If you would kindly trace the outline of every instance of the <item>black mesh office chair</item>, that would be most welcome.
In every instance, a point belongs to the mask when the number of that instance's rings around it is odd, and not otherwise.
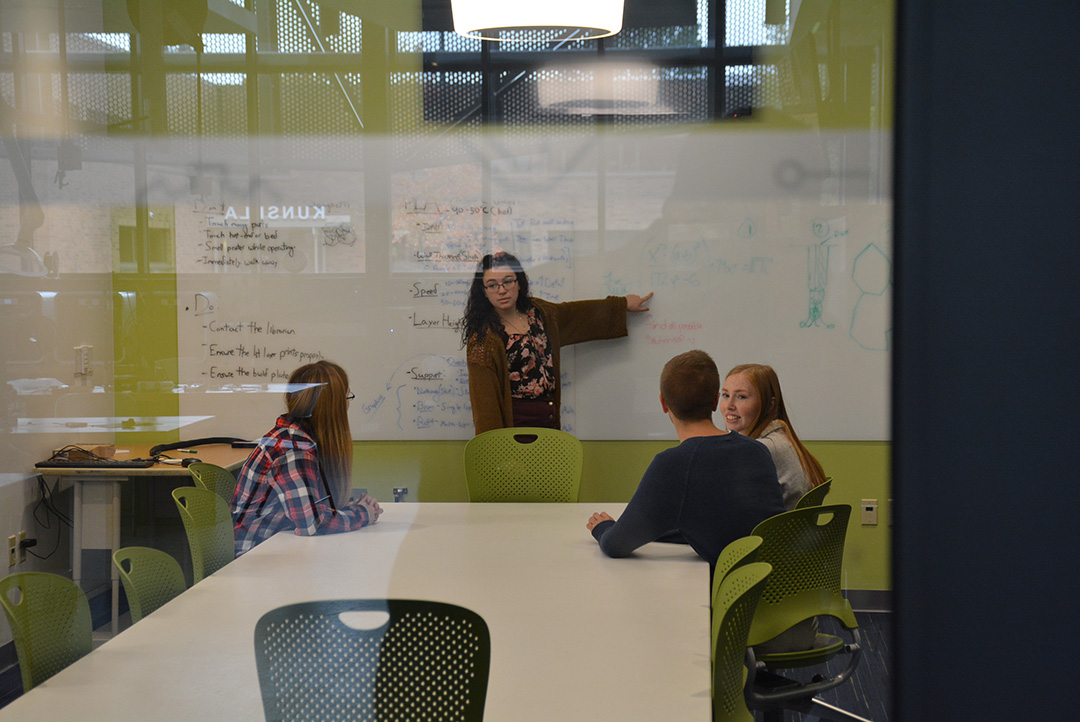
[[[486,623],[477,613],[455,605],[432,601],[393,599],[360,599],[297,603],[272,610],[261,617],[255,629],[255,652],[266,720],[389,720],[398,719],[469,722],[483,720],[490,659],[490,637]]]

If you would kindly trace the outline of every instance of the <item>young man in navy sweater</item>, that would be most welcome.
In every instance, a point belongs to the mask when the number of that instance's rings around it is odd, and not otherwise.
[[[618,522],[605,512],[593,513],[586,525],[607,556],[626,557],[636,549],[652,541],[673,541],[687,543],[713,567],[721,550],[731,541],[750,534],[759,521],[785,511],[782,492],[770,452],[761,442],[718,428],[711,419],[718,405],[720,381],[717,366],[705,351],[693,350],[674,357],[664,367],[660,381],[660,405],[673,424],[681,444],[656,455],[641,480],[637,489]]]

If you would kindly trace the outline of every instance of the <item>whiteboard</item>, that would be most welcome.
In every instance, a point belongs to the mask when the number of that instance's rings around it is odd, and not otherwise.
[[[303,362],[326,357],[346,367],[355,397],[349,414],[356,439],[466,439],[473,431],[460,322],[473,270],[482,254],[505,249],[523,260],[534,296],[557,301],[655,291],[650,312],[630,316],[628,338],[569,346],[563,352],[563,428],[583,439],[673,438],[670,423],[658,404],[658,377],[663,364],[673,355],[698,347],[711,353],[723,373],[736,363],[765,362],[777,368],[793,422],[803,439],[888,439],[892,256],[887,137],[825,136],[713,126],[689,130],[585,134],[512,141],[496,133],[469,141],[449,136],[403,152],[389,140],[342,140],[334,163],[296,162],[282,146],[274,174],[264,176],[254,200],[243,170],[248,158],[218,154],[221,170],[210,196],[190,196],[175,205],[181,415],[211,417],[189,433],[254,437],[267,430],[284,402],[272,388]],[[273,164],[275,149],[266,148],[263,159]]]

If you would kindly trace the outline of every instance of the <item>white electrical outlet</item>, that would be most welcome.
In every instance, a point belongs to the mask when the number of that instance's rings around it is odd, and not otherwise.
[[[17,563],[21,565],[26,561],[26,547],[23,545],[27,538],[27,531],[20,531],[17,536]]]
[[[86,344],[74,347],[75,361],[75,375],[84,376],[89,374],[91,370],[91,363],[93,346]]]
[[[17,562],[17,542],[15,534],[8,537],[8,564],[9,568],[15,566]]]
[[[878,504],[876,499],[863,499],[861,504],[862,510],[862,525],[867,526],[876,526],[878,523]]]

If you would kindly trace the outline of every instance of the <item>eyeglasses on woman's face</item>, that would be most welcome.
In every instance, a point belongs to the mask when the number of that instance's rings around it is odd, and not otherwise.
[[[347,393],[346,400],[349,401],[355,399],[355,395],[351,390]]]
[[[486,292],[495,292],[504,289],[510,289],[517,285],[517,278],[507,278],[500,282],[496,281],[489,281],[484,283],[483,286]]]

